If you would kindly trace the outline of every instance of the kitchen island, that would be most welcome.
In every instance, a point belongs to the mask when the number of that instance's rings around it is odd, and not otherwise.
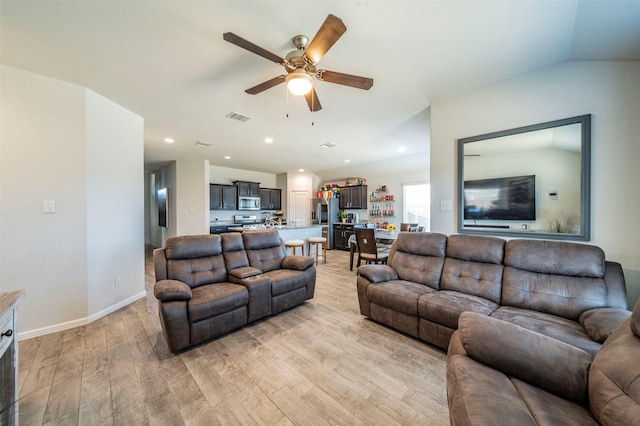
[[[297,226],[285,225],[277,225],[270,227],[262,225],[255,225],[257,226],[232,227],[228,228],[230,232],[247,232],[258,231],[268,229],[272,229],[277,230],[283,241],[294,239],[305,240],[305,254],[309,254],[309,245],[307,242],[308,238],[313,237],[318,237],[322,236],[322,225]]]

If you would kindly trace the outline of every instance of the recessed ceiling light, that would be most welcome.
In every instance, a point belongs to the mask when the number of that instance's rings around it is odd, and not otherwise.
[[[327,143],[320,145],[321,147],[326,148],[332,148],[336,146],[335,144],[330,143]]]
[[[345,163],[349,163],[351,161],[347,159],[348,160],[344,160]]]
[[[168,137],[164,139],[164,142],[169,143],[174,143],[174,139]]]
[[[224,156],[224,159],[227,160],[231,159],[231,157],[229,156]]]
[[[274,142],[274,139],[270,137],[265,137],[264,140],[265,143],[269,144]]]
[[[300,170],[299,168],[299,172],[304,172],[305,170],[301,168]]]
[[[406,148],[404,147],[400,147],[398,150],[398,152],[402,152],[401,153],[406,151]]]

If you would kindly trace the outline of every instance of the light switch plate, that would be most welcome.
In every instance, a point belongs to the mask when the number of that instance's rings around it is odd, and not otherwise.
[[[56,205],[55,201],[43,201],[42,205],[42,209],[43,213],[55,213],[56,211]]]
[[[443,211],[451,211],[452,209],[452,204],[451,200],[441,200],[440,203],[440,210]]]

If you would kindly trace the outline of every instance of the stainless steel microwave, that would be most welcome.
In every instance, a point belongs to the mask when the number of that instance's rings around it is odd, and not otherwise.
[[[238,210],[260,210],[261,207],[260,202],[260,197],[240,196],[238,198]]]

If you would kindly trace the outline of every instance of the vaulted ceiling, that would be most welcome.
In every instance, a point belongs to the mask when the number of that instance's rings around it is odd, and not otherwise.
[[[348,1],[233,1],[1,1],[0,6],[0,60],[4,64],[85,86],[145,118],[145,167],[151,171],[175,159],[208,159],[213,165],[274,173],[305,169],[327,180],[366,175],[367,168],[398,167],[402,170],[429,167],[429,107],[432,103],[567,60],[640,60],[640,1]],[[256,95],[247,95],[244,90],[283,73],[280,66],[223,40],[222,33],[230,31],[282,57],[294,48],[291,40],[297,33],[313,37],[329,12],[342,18],[348,30],[321,60],[318,67],[374,78],[374,86],[367,91],[320,81],[315,85],[323,110],[311,114],[304,100],[287,94],[283,84]],[[245,123],[225,117],[232,111],[250,117]],[[274,143],[265,144],[264,137],[273,137]],[[168,137],[175,139],[171,145],[163,141]],[[335,148],[320,147],[328,142]]]

